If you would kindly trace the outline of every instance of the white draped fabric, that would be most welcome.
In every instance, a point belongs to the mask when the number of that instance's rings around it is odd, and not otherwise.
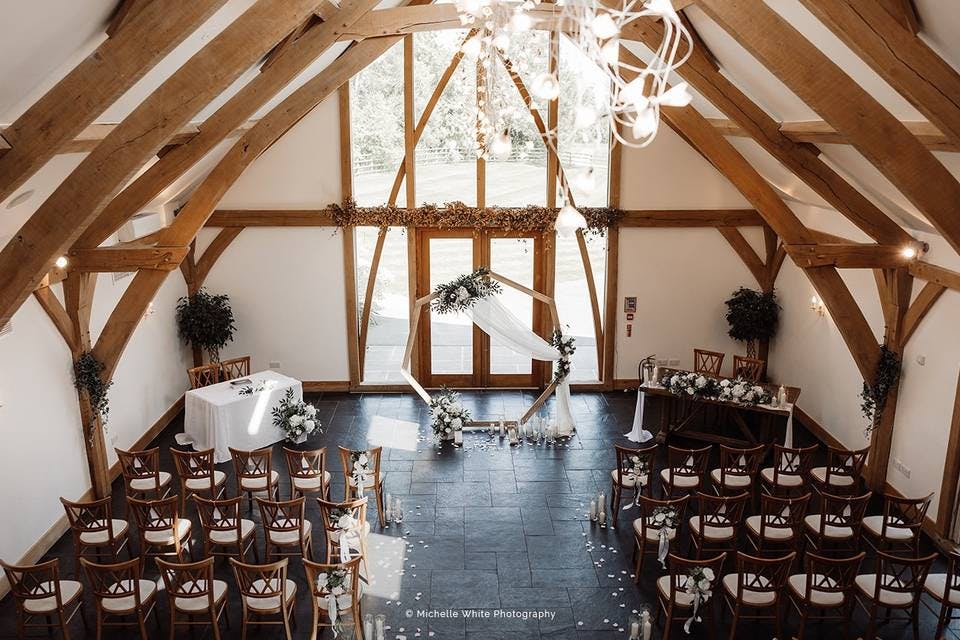
[[[555,362],[561,358],[559,351],[525,325],[495,296],[490,296],[476,300],[474,305],[466,309],[466,313],[479,328],[489,335],[498,339],[514,352],[537,360]],[[567,379],[555,389],[558,435],[568,436],[574,432],[575,426],[571,410],[570,389]]]

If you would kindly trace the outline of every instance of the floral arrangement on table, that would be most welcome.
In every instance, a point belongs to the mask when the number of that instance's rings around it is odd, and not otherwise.
[[[679,514],[675,508],[667,506],[660,506],[653,509],[647,526],[658,530],[658,559],[664,569],[667,569],[666,559],[669,552],[669,547],[670,535],[678,529],[680,525],[680,518]]]
[[[499,283],[489,278],[490,270],[485,267],[481,267],[471,273],[462,275],[447,283],[438,285],[433,292],[438,295],[431,304],[433,310],[441,314],[454,313],[470,307],[478,300],[500,292],[502,289]]]
[[[289,388],[277,406],[272,409],[273,422],[285,435],[285,439],[294,443],[303,443],[307,437],[315,432],[322,431],[320,423],[316,419],[317,409],[311,404],[306,403],[301,399],[296,399],[293,388]]]
[[[719,380],[702,374],[690,372],[675,372],[662,377],[661,385],[675,395],[686,396],[703,399],[710,399],[740,404],[752,405],[769,404],[772,398],[770,393],[763,387],[752,382],[741,378]]]
[[[769,404],[771,401],[771,395],[761,386],[754,384],[750,381],[739,378],[735,380],[724,379],[719,383],[720,389],[718,399],[723,401],[754,405],[761,404]]]
[[[551,335],[550,344],[560,352],[560,359],[555,363],[554,370],[553,383],[558,385],[564,381],[570,374],[571,368],[572,357],[576,350],[575,341],[574,337],[570,336],[564,336],[558,328]]]
[[[256,383],[255,385],[251,384],[247,384],[240,387],[237,393],[242,396],[248,396],[261,393],[265,390],[269,390],[276,387],[276,380],[264,380]]]
[[[691,617],[684,623],[684,630],[688,635],[693,622],[701,622],[702,619],[699,614],[699,608],[709,600],[712,595],[712,587],[715,579],[715,575],[712,569],[708,567],[695,567],[689,571],[685,585],[685,592],[693,598],[693,611]]]
[[[461,431],[470,419],[469,411],[461,404],[459,394],[448,389],[444,388],[430,399],[431,426],[434,434],[438,441],[444,439],[452,439],[456,431]]]
[[[349,572],[343,569],[334,569],[329,572],[320,573],[317,578],[317,590],[325,595],[318,597],[318,605],[326,610],[333,628],[334,637],[338,636],[343,626],[338,616],[339,609],[348,609],[352,604],[352,595],[348,590]]]

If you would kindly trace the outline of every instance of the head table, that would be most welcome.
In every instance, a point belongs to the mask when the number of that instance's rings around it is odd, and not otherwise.
[[[185,420],[184,429],[188,440],[192,440],[194,448],[198,450],[213,449],[216,464],[231,460],[229,448],[252,450],[267,446],[283,439],[285,435],[273,424],[272,410],[289,389],[293,388],[295,400],[302,399],[302,382],[271,370],[254,373],[242,379],[250,382],[230,381],[188,391],[185,395]],[[252,387],[253,393],[243,396],[240,391],[242,387]]]

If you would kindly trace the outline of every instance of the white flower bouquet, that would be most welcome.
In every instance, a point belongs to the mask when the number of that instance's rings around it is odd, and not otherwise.
[[[459,394],[445,388],[430,399],[431,426],[436,440],[453,439],[455,432],[461,431],[470,419],[469,411],[461,404]]]
[[[572,366],[572,357],[576,350],[575,343],[575,339],[571,336],[565,336],[559,330],[555,330],[551,337],[550,344],[560,352],[560,359],[555,363],[554,370],[553,382],[560,385],[570,374]]]
[[[348,610],[353,602],[353,595],[349,590],[349,573],[343,569],[334,569],[329,572],[320,573],[317,578],[317,591],[322,595],[318,595],[318,603],[321,609],[326,611],[333,627],[334,637],[338,636],[343,626],[339,616],[339,612]]]
[[[724,380],[720,382],[718,400],[750,405],[767,404],[771,401],[771,396],[763,387],[738,377],[736,380]]]
[[[294,395],[294,389],[290,387],[277,406],[272,409],[273,422],[285,435],[286,440],[296,443],[301,443],[310,435],[316,432],[322,432],[321,423],[316,419],[317,409],[311,404],[306,403],[302,400],[297,400]]]
[[[684,630],[688,635],[694,621],[701,623],[702,619],[699,614],[699,608],[709,600],[712,595],[712,587],[715,579],[715,575],[712,569],[708,567],[697,567],[690,570],[688,574],[684,589],[687,594],[692,596],[694,605],[692,615],[684,624]]]

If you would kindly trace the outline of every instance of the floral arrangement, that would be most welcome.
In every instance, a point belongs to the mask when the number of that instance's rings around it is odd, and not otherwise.
[[[762,386],[756,385],[749,381],[739,378],[732,381],[728,379],[723,380],[719,383],[720,389],[718,399],[723,401],[754,405],[759,404],[769,404],[771,400],[771,396]]]
[[[276,427],[283,431],[287,440],[293,442],[302,442],[311,434],[322,429],[316,418],[317,409],[311,404],[306,403],[302,400],[297,400],[294,395],[294,389],[290,387],[277,406],[272,409],[273,422]]]
[[[571,336],[564,336],[558,328],[553,333],[550,340],[550,345],[557,349],[560,354],[560,359],[555,363],[554,370],[553,383],[558,384],[562,383],[570,374],[572,357],[576,350],[575,343],[575,339]]]
[[[108,392],[113,383],[112,380],[105,380],[102,375],[106,368],[91,352],[85,351],[79,355],[74,364],[74,383],[76,388],[86,393],[94,421],[85,426],[89,443],[92,448],[94,441],[96,424],[95,419],[99,418],[102,429],[106,432],[109,413],[109,407]]]
[[[684,630],[688,635],[694,621],[701,623],[702,619],[699,614],[699,610],[700,606],[706,603],[712,595],[712,587],[715,579],[715,575],[712,569],[708,567],[695,567],[689,571],[685,585],[685,591],[688,595],[692,596],[694,605],[692,615],[684,624]]]
[[[350,455],[351,471],[351,475],[359,496],[363,496],[363,489],[373,471],[370,467],[370,459],[367,450],[361,450],[357,451],[351,451]]]
[[[470,414],[461,404],[459,394],[448,389],[444,388],[430,399],[431,426],[436,439],[452,438],[454,431],[461,431],[470,418]]]
[[[651,515],[650,522],[652,526],[658,529],[677,529],[680,525],[680,520],[678,512],[672,507],[661,506],[655,508]]]
[[[318,604],[326,610],[333,626],[334,637],[338,636],[342,629],[342,623],[339,619],[339,610],[349,608],[352,603],[352,597],[348,590],[348,583],[349,573],[343,569],[334,569],[329,572],[320,573],[317,578],[317,590],[326,596],[320,596]]]
[[[687,372],[675,372],[664,376],[661,381],[661,385],[675,395],[686,396],[750,405],[769,404],[771,400],[771,396],[765,388],[750,381],[740,378],[719,380],[702,374]]]
[[[346,531],[354,529],[358,524],[357,519],[353,517],[353,513],[351,509],[345,508],[336,508],[331,510],[329,515],[330,519],[330,525],[336,530]]]
[[[502,289],[499,283],[488,278],[490,271],[485,267],[481,267],[469,274],[464,274],[449,282],[437,286],[434,291],[438,295],[431,305],[432,309],[438,313],[443,314],[457,312],[470,307],[478,300],[500,292]]]
[[[630,475],[631,475],[645,482],[649,473],[648,462],[644,459],[642,459],[638,456],[634,455],[629,457],[630,467]]]
[[[256,385],[248,384],[243,386],[238,390],[238,394],[242,396],[248,396],[258,394],[267,389],[275,388],[277,382],[273,380],[268,380],[266,381],[259,381]]]
[[[869,425],[865,431],[865,435],[869,436],[870,432],[878,425],[882,417],[888,394],[898,383],[901,369],[901,361],[897,354],[883,344],[872,385],[865,380],[861,394],[861,411],[865,418],[869,421]]]

